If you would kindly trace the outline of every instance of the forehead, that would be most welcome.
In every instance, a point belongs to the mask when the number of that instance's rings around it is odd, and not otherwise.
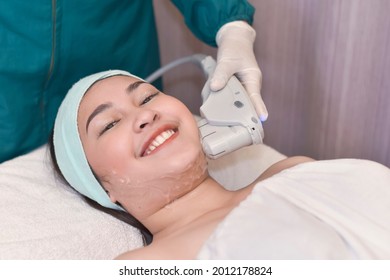
[[[87,90],[82,99],[79,106],[78,113],[81,117],[87,114],[96,109],[96,107],[104,103],[110,103],[115,102],[118,98],[122,98],[126,96],[126,92],[129,85],[133,84],[140,80],[131,76],[117,75],[118,76],[113,76],[100,80],[96,82]]]
[[[85,97],[89,96],[87,95],[93,95],[90,93],[96,93],[110,91],[110,92],[115,91],[125,91],[128,86],[133,83],[140,80],[134,77],[121,75],[115,75],[117,76],[113,76],[106,78],[102,79],[96,82],[89,88],[84,96]]]

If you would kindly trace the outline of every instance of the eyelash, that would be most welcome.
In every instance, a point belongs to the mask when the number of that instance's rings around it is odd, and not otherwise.
[[[159,94],[159,92],[155,92],[155,93],[149,95],[142,101],[140,105],[143,105],[149,102],[150,101]]]
[[[104,128],[100,131],[99,136],[103,135],[104,133],[116,125],[119,121],[120,120],[116,120],[114,121],[113,121],[104,126]]]
[[[119,121],[120,120],[116,120],[114,121],[113,121],[104,126],[104,128],[100,131],[99,136],[103,135],[104,133],[114,127]],[[144,99],[141,103],[140,105],[143,105],[149,102],[160,93],[158,92],[154,92],[156,93],[151,94]]]

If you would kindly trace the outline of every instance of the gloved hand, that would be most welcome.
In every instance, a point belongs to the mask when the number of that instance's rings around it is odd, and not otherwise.
[[[268,112],[260,94],[262,78],[262,74],[255,57],[253,49],[253,46],[256,35],[255,30],[247,23],[243,21],[235,21],[223,25],[217,33],[216,40],[218,46],[217,59],[217,64],[214,72],[211,78],[210,85],[210,89],[213,91],[217,91],[225,87],[231,76],[235,74],[237,78],[241,81],[249,96],[261,121],[265,121],[268,116]]]

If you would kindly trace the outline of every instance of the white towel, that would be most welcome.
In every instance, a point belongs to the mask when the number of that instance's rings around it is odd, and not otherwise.
[[[0,214],[0,259],[112,259],[121,253],[138,247],[142,245],[142,240],[139,232],[132,227],[110,216],[92,208],[84,202],[82,198],[67,186],[55,179],[48,158],[47,147],[43,147],[31,153],[1,164],[0,173],[0,191],[1,195]]]
[[[200,251],[198,258],[203,259],[390,259],[390,169],[375,162],[352,159],[342,159],[304,163],[293,167],[257,184],[251,194],[223,220]]]

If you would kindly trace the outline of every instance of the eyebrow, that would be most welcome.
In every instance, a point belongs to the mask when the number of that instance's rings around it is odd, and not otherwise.
[[[86,131],[88,134],[88,129],[89,125],[93,118],[97,116],[99,114],[111,107],[112,107],[112,103],[104,103],[95,108],[95,109],[88,118],[86,125]]]
[[[128,93],[132,93],[134,91],[141,85],[147,83],[144,81],[137,81],[135,82],[130,84],[126,89],[126,90]]]

